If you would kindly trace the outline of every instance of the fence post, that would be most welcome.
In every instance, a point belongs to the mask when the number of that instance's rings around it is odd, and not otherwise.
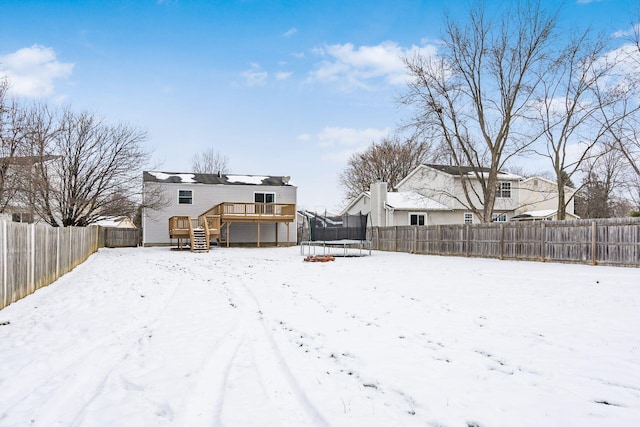
[[[591,249],[592,253],[592,264],[595,265],[597,264],[597,225],[596,221],[592,221],[592,225],[591,229],[592,239]]]
[[[56,227],[56,279],[60,277],[59,270],[60,272],[60,227]]]
[[[438,248],[437,253],[438,255],[442,255],[442,247],[443,243],[442,232],[442,227],[443,226],[439,225],[437,227],[437,246]]]
[[[35,223],[31,223],[29,227],[30,233],[30,255],[29,278],[29,284],[30,290],[29,288],[30,293],[35,292],[35,258],[36,260],[35,253]]]
[[[541,225],[541,262],[545,262],[546,255],[545,248],[545,237],[546,239],[545,232],[545,225],[544,221],[540,221]]]
[[[6,307],[9,303],[8,291],[7,274],[7,252],[8,248],[7,239],[7,224],[4,219],[2,222],[2,273],[3,299],[1,308]]]
[[[504,225],[502,224],[500,224],[500,254],[499,259],[502,260],[504,259]]]
[[[415,255],[418,251],[417,250],[418,230],[418,226],[415,226],[414,229],[414,237],[413,248],[413,252]]]
[[[470,237],[471,231],[471,229],[469,224],[465,224],[466,238],[466,247],[465,256],[468,257],[470,256],[471,236]]]
[[[379,250],[380,248],[380,238],[379,227],[375,227],[376,239],[376,250]]]
[[[398,250],[398,226],[394,226],[394,252],[397,252]]]

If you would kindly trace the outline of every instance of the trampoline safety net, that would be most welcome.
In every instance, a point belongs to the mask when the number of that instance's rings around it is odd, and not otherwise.
[[[308,219],[309,223],[309,229],[310,233],[309,240],[314,241],[356,240],[366,241],[367,225],[367,214],[357,214],[355,215],[347,215],[335,217],[326,217],[316,216]]]

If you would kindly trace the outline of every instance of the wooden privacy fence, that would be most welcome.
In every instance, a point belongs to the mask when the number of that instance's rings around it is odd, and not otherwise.
[[[125,241],[132,246],[137,246],[137,230],[126,230],[127,233],[121,231],[114,233],[118,229],[95,226],[83,227],[52,227],[42,224],[29,224],[0,221],[0,309],[22,298],[51,283],[83,262],[100,247],[122,246]],[[135,244],[131,238],[135,233]]]
[[[137,229],[106,227],[100,227],[100,238],[99,247],[115,248],[122,247],[136,247],[139,243],[139,230]]]
[[[415,226],[375,227],[368,230],[373,249],[387,251],[407,252],[420,254],[443,255],[539,261],[581,263],[586,264],[640,267],[640,218],[617,218],[609,219],[565,221],[511,222],[504,223]]]

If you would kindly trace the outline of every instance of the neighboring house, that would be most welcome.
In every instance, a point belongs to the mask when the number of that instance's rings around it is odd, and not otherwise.
[[[512,221],[557,220],[558,201],[557,184],[547,179],[540,177],[531,177],[521,181],[519,189],[520,195],[520,206],[515,212],[516,215],[511,218]],[[565,219],[579,219],[574,210],[574,200],[575,190],[569,187],[565,186],[565,202],[567,202]]]
[[[397,186],[398,192],[387,192],[386,183],[373,183],[370,192],[363,192],[348,204],[343,213],[370,213],[371,218],[370,225],[377,226],[455,224],[481,222],[467,206],[462,179],[473,189],[470,193],[476,192],[478,196],[474,196],[474,205],[478,207],[482,205],[479,197],[482,193],[480,185],[471,168],[442,165],[427,164],[419,166],[409,173]],[[553,210],[552,218],[557,209],[557,191],[553,191],[553,182],[540,178],[532,178],[526,179],[514,174],[498,172],[498,187],[494,206],[493,221],[508,221],[517,216],[533,212],[539,215],[541,210]],[[567,207],[568,217],[575,218],[572,198]],[[567,198],[574,194],[574,190],[567,188]],[[490,172],[486,168],[483,173]]]
[[[123,216],[117,217],[104,217],[95,222],[94,225],[98,225],[103,227],[116,228],[122,228],[133,229],[137,228],[133,222],[129,217]]]
[[[40,163],[57,161],[61,156],[47,155],[42,156],[22,156],[0,157],[0,169],[2,169],[2,179],[4,179],[2,199],[0,202],[3,211],[0,215],[1,219],[17,222],[31,223],[44,221],[35,212],[33,200],[30,195],[33,191],[34,167]]]
[[[434,223],[435,219],[451,211],[447,206],[426,197],[416,192],[410,191],[388,192],[386,183],[380,182],[371,185],[371,191],[362,193],[350,202],[342,213],[352,215],[360,213],[369,215],[368,224],[372,226],[399,225],[425,225]]]
[[[221,237],[235,245],[252,244],[259,242],[267,244],[284,243],[288,241],[295,244],[296,240],[295,207],[297,195],[297,187],[290,182],[289,177],[222,174],[203,174],[162,172],[152,171],[143,173],[143,188],[144,198],[148,201],[150,197],[165,201],[164,206],[154,209],[144,208],[142,214],[143,246],[171,245],[169,236],[169,218],[176,216],[190,216],[194,223],[200,215],[217,207],[234,215],[233,220],[222,218]],[[292,212],[286,221],[282,221],[270,214],[280,210],[283,206]],[[258,206],[262,206],[262,214],[258,214],[255,210]]]

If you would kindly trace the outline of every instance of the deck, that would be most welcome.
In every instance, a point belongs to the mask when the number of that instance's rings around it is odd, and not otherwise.
[[[208,250],[211,239],[216,239],[220,243],[225,243],[229,247],[231,232],[230,227],[233,222],[252,223],[257,223],[257,246],[260,247],[260,223],[285,223],[287,227],[287,242],[289,243],[290,232],[289,227],[291,222],[295,221],[296,213],[295,204],[269,203],[225,202],[214,206],[198,216],[197,220],[188,216],[174,216],[169,219],[169,233],[170,239],[178,239],[179,246],[182,239],[190,239],[193,251],[194,230],[201,229],[205,232]],[[276,245],[278,237],[276,228]],[[226,231],[223,236],[223,226]]]

